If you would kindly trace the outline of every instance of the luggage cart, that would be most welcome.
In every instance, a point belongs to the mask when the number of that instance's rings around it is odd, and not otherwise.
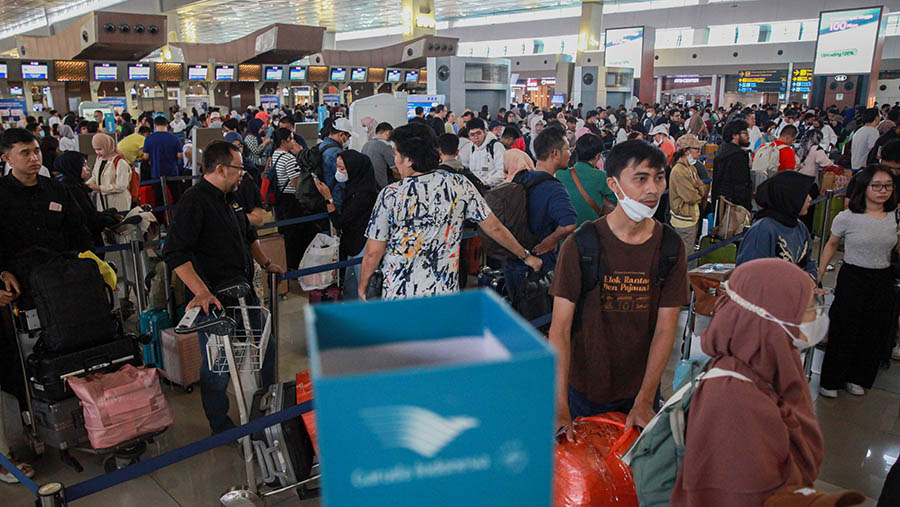
[[[688,313],[683,332],[681,359],[676,367],[673,384],[673,388],[677,388],[684,376],[689,371],[691,361],[703,358],[701,357],[692,357],[691,351],[695,334],[697,315],[712,317],[717,303],[722,294],[720,290],[720,285],[730,274],[734,268],[734,264],[713,263],[700,266],[689,271],[688,278],[692,289]]]
[[[272,314],[266,307],[246,305],[246,297],[252,289],[248,283],[240,282],[216,291],[217,296],[239,301],[238,305],[224,307],[222,311],[212,310],[210,319],[194,324],[201,308],[191,309],[175,329],[176,334],[203,332],[208,335],[206,350],[210,372],[217,374],[230,374],[242,425],[257,417],[277,412],[290,405],[290,400],[295,399],[293,382],[275,384],[264,391],[260,390],[261,382],[260,376],[266,352],[272,337]],[[310,436],[298,418],[273,426],[259,433],[243,437],[240,441],[246,476],[246,484],[232,487],[219,498],[224,506],[262,506],[265,498],[292,489],[297,489],[301,495],[304,488],[318,480]],[[274,488],[261,492],[258,480]]]

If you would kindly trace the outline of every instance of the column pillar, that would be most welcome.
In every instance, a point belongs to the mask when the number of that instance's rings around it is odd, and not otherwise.
[[[579,26],[578,45],[578,52],[597,51],[601,49],[601,42],[603,34],[602,19],[602,15],[604,0],[583,0],[582,2]]]
[[[401,0],[402,37],[404,41],[413,39],[427,35],[434,35],[436,30],[434,0]]]

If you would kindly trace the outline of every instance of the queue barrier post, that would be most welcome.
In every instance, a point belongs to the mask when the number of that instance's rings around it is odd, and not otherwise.
[[[163,175],[160,177],[160,181],[162,198],[163,205],[165,209],[164,213],[166,218],[166,223],[171,225],[171,214],[169,208],[167,184],[167,177]]]
[[[135,275],[135,291],[137,298],[137,307],[138,315],[142,314],[148,306],[147,295],[144,290],[143,281],[145,278],[144,265],[142,261],[143,248],[144,248],[142,241],[135,239],[130,242],[132,262]]]
[[[42,485],[38,490],[38,498],[35,504],[39,507],[64,507],[68,504],[65,498],[65,489],[63,484],[58,482],[52,482]]]
[[[821,262],[828,234],[826,232],[831,212],[831,207],[835,191],[833,190],[826,190],[823,218],[819,248],[818,252],[817,261]]]
[[[279,285],[279,274],[273,272],[265,274],[268,276],[268,293],[271,324],[271,342],[269,346],[275,346],[274,379],[279,380],[278,356],[279,348],[279,338],[278,329],[279,315],[278,311],[279,301],[278,289]]]

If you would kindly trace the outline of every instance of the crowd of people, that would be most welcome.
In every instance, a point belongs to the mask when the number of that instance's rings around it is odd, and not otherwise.
[[[98,246],[97,212],[126,211],[136,202],[128,187],[138,163],[144,179],[183,175],[194,155],[189,132],[194,127],[222,127],[223,139],[207,146],[197,164],[203,177],[194,185],[169,184],[177,210],[164,249],[165,260],[193,294],[188,307],[222,306],[213,289],[226,279],[252,280],[255,264],[272,273],[297,268],[316,233],[340,234],[340,260],[363,257],[354,282],[344,287],[344,297],[367,300],[376,292],[385,300],[452,293],[460,289],[464,227],[472,222],[507,254],[487,262],[504,273],[506,296],[514,302],[532,272],[553,276],[547,291],[553,300],[549,339],[558,352],[557,390],[559,426],[568,426],[573,418],[609,411],[626,412],[628,425],[646,426],[660,405],[660,380],[673,348],[680,309],[689,302],[688,272],[708,214],[720,199],[754,214],[737,252],[737,267],[702,344],[713,363],[750,379],[708,381],[699,387],[694,400],[686,454],[672,498],[675,505],[707,505],[760,500],[789,484],[811,485],[821,467],[823,443],[798,352],[815,345],[828,334],[821,395],[865,395],[896,343],[898,312],[893,290],[898,232],[896,179],[900,173],[900,106],[856,109],[751,106],[637,105],[631,108],[538,107],[513,103],[509,109],[453,112],[442,106],[417,111],[408,124],[396,126],[367,117],[361,124],[367,135],[359,152],[348,148],[354,129],[343,106],[331,109],[315,146],[294,133],[294,122],[311,118],[307,108],[221,112],[118,115],[115,132],[104,132],[98,121],[55,114],[3,132],[0,149],[9,174],[0,180],[0,304],[10,304],[24,289],[27,251],[36,246],[62,251]],[[847,209],[836,215],[820,262],[813,257],[810,202],[822,192],[822,172],[836,166],[854,173],[847,185]],[[285,238],[287,266],[278,266],[261,250],[254,230],[268,206],[279,221],[326,212],[328,218],[278,228]],[[213,433],[230,429],[226,385],[205,363],[201,383],[204,408]],[[830,312],[826,315],[820,301],[823,280],[842,241],[844,251]],[[97,161],[91,168],[73,146],[75,134],[90,133]],[[730,467],[735,454],[755,456],[752,466]],[[512,212],[526,219],[525,235],[506,218]],[[726,425],[714,424],[722,410],[738,414]],[[708,459],[706,448],[718,449],[719,461]],[[163,188],[155,186],[155,199],[161,203]],[[274,197],[263,196],[264,181]]]

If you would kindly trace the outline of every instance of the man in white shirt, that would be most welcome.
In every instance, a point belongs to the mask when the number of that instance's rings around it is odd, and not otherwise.
[[[762,135],[760,128],[756,124],[756,116],[750,108],[745,108],[743,111],[744,116],[749,125],[748,131],[751,150],[756,146],[758,141],[761,139]]]
[[[486,185],[491,187],[499,185],[505,181],[505,177],[503,169],[503,160],[505,148],[492,133],[485,131],[485,122],[477,117],[466,123],[469,139],[473,143],[470,145],[460,146],[460,161],[477,177]]]
[[[860,117],[860,122],[864,124],[853,134],[851,145],[851,165],[853,170],[863,169],[866,166],[867,156],[880,136],[876,127],[880,121],[877,109],[873,108],[869,108],[862,111]]]

